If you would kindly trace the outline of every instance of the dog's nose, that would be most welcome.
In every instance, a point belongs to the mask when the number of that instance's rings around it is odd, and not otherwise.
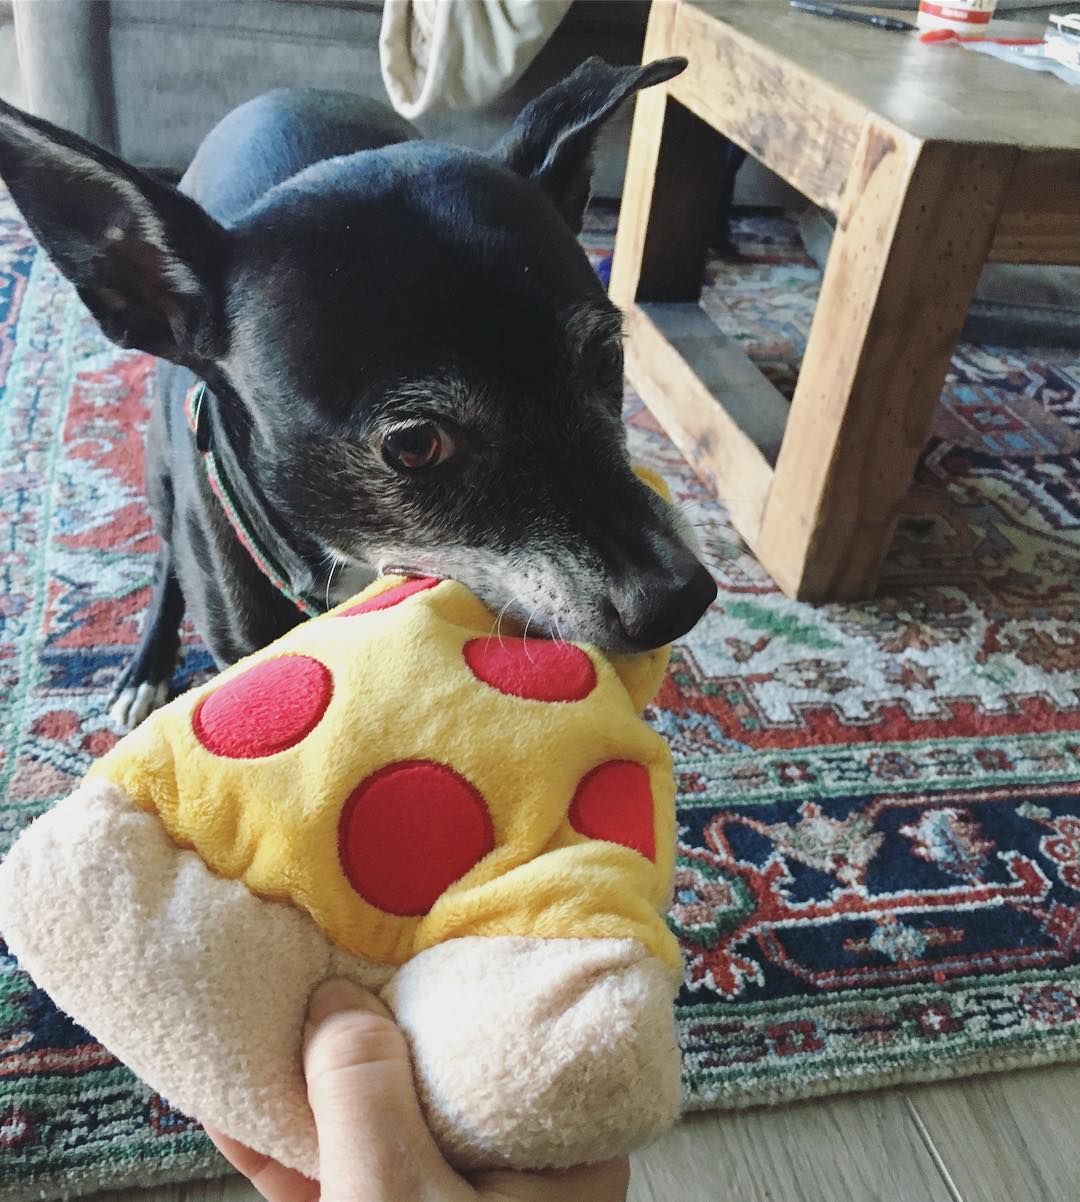
[[[717,586],[709,572],[695,559],[689,572],[674,572],[663,580],[655,578],[647,583],[632,577],[618,584],[612,593],[612,601],[618,613],[620,624],[626,636],[638,649],[651,649],[672,642],[692,629],[717,596]]]

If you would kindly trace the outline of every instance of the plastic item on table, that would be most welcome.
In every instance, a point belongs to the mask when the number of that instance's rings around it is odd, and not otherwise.
[[[919,36],[919,42],[930,45],[955,44],[975,42],[1011,46],[1045,46],[1045,39],[1041,37],[994,37],[979,34],[967,35],[959,34],[952,30],[937,29],[924,31]]]
[[[993,17],[998,0],[920,0],[917,22],[919,30],[936,30],[943,29],[971,33],[986,29]]]
[[[1050,14],[1050,27],[1047,34],[1045,54],[1078,76],[1076,81],[1080,82],[1080,13],[1075,12],[1064,14]]]
[[[1046,37],[1031,38],[960,35],[954,31],[940,30],[925,31],[918,36],[923,44],[958,47],[996,58],[1012,65],[1057,76],[1062,81],[1072,85],[1080,84],[1080,69],[1076,65],[1080,58],[1080,37],[1073,33],[1073,26],[1059,24],[1056,35],[1052,29]],[[1073,14],[1070,18],[1080,34],[1080,14]],[[1059,44],[1054,46],[1055,37]]]

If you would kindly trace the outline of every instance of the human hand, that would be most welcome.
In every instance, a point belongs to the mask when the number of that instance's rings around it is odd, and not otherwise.
[[[312,995],[305,1032],[304,1065],[309,1100],[318,1133],[321,1185],[208,1127],[207,1133],[227,1159],[271,1202],[391,1202],[625,1202],[630,1169],[625,1158],[559,1172],[534,1173],[499,1170],[461,1176],[445,1161],[423,1119],[415,1087],[407,1044],[388,1009],[375,996],[345,980],[325,982]]]

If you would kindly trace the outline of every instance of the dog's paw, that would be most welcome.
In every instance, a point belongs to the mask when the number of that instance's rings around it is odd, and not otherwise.
[[[167,682],[154,683],[142,682],[137,685],[125,686],[118,694],[109,711],[112,721],[118,726],[126,730],[132,730],[148,717],[153,711],[165,705],[169,698],[169,687]]]

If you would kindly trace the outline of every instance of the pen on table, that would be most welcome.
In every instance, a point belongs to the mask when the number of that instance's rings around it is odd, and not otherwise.
[[[913,32],[916,27],[910,23],[900,19],[874,14],[867,14],[812,0],[789,0],[792,8],[816,15],[847,20],[869,25],[886,30],[902,32]]]

